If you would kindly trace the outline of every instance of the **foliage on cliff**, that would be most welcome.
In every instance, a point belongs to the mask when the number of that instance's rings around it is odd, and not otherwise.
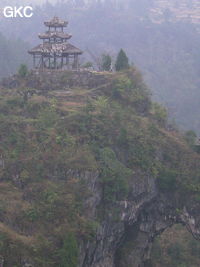
[[[195,240],[191,234],[183,227],[179,225],[177,225],[172,228],[168,230],[154,242],[152,253],[152,266],[157,267],[196,267],[200,265],[200,245],[199,241]]]
[[[68,266],[73,267],[77,266],[79,244],[93,239],[98,225],[108,214],[112,214],[112,220],[119,220],[118,210],[112,207],[129,198],[130,185],[133,174],[139,171],[145,175],[154,177],[161,192],[176,192],[176,200],[181,210],[186,200],[182,195],[193,195],[192,199],[199,202],[200,188],[198,168],[199,156],[188,147],[184,138],[168,124],[165,108],[151,102],[149,91],[143,82],[141,75],[137,69],[133,68],[125,72],[113,73],[93,73],[90,82],[90,86],[82,86],[73,80],[74,72],[64,72],[59,74],[56,83],[50,85],[52,90],[49,90],[44,77],[30,73],[24,77],[16,76],[10,81],[4,81],[4,86],[0,90],[0,140],[1,144],[0,153],[0,210],[1,217],[0,228],[0,254],[5,260],[5,267],[16,266],[21,266],[24,259],[38,266]],[[100,185],[101,197],[98,214],[92,218],[87,216],[88,204],[86,200],[92,197],[90,186],[96,176]],[[105,81],[95,86],[97,79]]]

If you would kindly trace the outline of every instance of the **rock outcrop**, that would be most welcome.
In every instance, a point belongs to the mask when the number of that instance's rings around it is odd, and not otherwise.
[[[175,224],[183,224],[193,235],[195,239],[200,239],[200,205],[191,203],[189,199],[186,200],[187,205],[180,211],[176,203],[177,200],[175,195],[169,193],[165,194],[159,191],[156,184],[155,178],[141,176],[138,174],[132,177],[132,188],[128,200],[115,203],[113,209],[118,208],[118,220],[113,220],[113,216],[112,212],[104,219],[98,228],[95,239],[91,242],[81,245],[81,253],[79,266],[86,267],[125,267],[129,266],[134,267],[142,267],[149,266],[151,249],[155,237],[161,234],[165,230]],[[100,188],[97,181],[92,187],[95,193],[96,198],[91,199],[89,203],[90,208],[98,207],[100,200]]]

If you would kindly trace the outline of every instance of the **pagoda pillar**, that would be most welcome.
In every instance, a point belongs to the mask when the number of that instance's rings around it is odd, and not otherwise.
[[[44,58],[42,54],[41,59],[41,67],[43,70],[44,66]]]
[[[67,54],[66,59],[66,65],[68,69],[69,67],[69,56]]]
[[[54,52],[54,69],[56,69],[56,54]]]
[[[78,67],[78,55],[76,53],[74,56],[74,67],[77,71]]]
[[[51,57],[49,53],[48,62],[49,66],[48,67],[50,70],[51,66]]]
[[[35,53],[33,56],[33,65],[35,69],[36,65],[35,55]]]
[[[63,67],[63,54],[61,57],[61,70]]]

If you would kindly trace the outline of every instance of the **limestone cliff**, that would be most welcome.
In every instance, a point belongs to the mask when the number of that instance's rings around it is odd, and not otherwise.
[[[20,266],[102,267],[135,267],[150,266],[150,252],[155,237],[174,224],[184,224],[197,240],[200,236],[200,204],[199,155],[188,146],[183,136],[168,123],[165,109],[150,101],[150,95],[138,70],[134,68],[123,73],[62,72],[48,73],[31,73],[23,77],[17,75],[2,81],[0,92],[0,107],[1,111],[0,122],[0,201],[0,257],[3,267]]]

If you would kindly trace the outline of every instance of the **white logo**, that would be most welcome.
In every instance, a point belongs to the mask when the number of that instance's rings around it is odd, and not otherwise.
[[[25,18],[23,17],[27,18],[31,18],[33,15],[33,7],[29,6],[25,6],[24,8],[23,6],[17,7],[7,6],[3,8],[3,13],[4,17],[9,18],[16,18],[18,17]]]

